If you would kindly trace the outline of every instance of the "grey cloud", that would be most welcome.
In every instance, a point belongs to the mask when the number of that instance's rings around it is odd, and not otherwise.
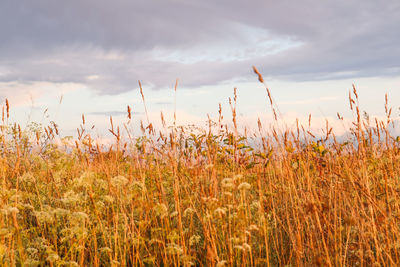
[[[56,46],[75,45],[88,45],[100,46],[105,49],[147,50],[157,46],[189,46],[203,40],[218,39],[216,35],[221,28],[234,32],[234,27],[219,17],[210,15],[204,17],[206,11],[199,9],[194,5],[188,5],[178,1],[132,1],[118,0],[114,1],[100,0],[80,0],[62,1],[40,0],[36,1],[24,0],[19,1],[5,0],[0,5],[0,29],[3,34],[2,46],[7,46],[11,44],[29,51],[29,46],[38,49],[51,49]],[[196,34],[188,34],[190,30],[194,30]]]
[[[251,77],[251,65],[257,65],[266,77],[294,80],[316,80],[391,75],[400,75],[400,35],[397,28],[400,23],[400,1],[388,0],[383,4],[374,0],[320,1],[236,1],[228,0],[214,1],[174,0],[170,1],[80,0],[62,1],[40,0],[5,0],[0,2],[0,71],[0,82],[15,81],[25,82],[42,81],[83,83],[102,94],[115,94],[137,88],[137,80],[142,80],[147,87],[156,88],[172,87],[176,78],[180,78],[180,86],[193,87],[228,82],[239,77]],[[299,45],[277,53],[267,54],[253,52],[264,50],[264,41],[286,39]],[[228,60],[217,59],[220,50],[223,57],[228,50],[232,57]],[[178,60],[176,54],[184,60],[194,55],[194,62]],[[237,54],[244,53],[244,58],[234,58]]]

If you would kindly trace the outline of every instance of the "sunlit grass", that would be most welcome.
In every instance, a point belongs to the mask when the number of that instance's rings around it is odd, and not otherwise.
[[[143,136],[136,137],[111,122],[110,130],[115,138],[115,144],[107,148],[96,143],[86,131],[84,116],[76,142],[61,138],[54,122],[48,126],[31,125],[27,130],[9,122],[9,103],[4,107],[1,131],[0,158],[1,187],[0,196],[0,261],[2,265],[53,266],[283,266],[395,266],[400,264],[400,140],[390,135],[388,128],[391,122],[391,109],[386,106],[387,120],[370,123],[367,117],[360,116],[357,91],[353,89],[349,99],[355,119],[349,140],[339,142],[328,125],[324,136],[313,133],[305,126],[300,125],[295,129],[272,128],[270,134],[249,137],[239,134],[236,123],[236,95],[232,101],[233,127],[228,127],[219,120],[203,130],[181,127],[164,128],[159,134],[148,121],[142,128]],[[280,114],[271,95],[267,90],[267,99],[278,122]],[[255,69],[260,82],[264,81],[260,73]],[[128,107],[128,120],[132,116]]]

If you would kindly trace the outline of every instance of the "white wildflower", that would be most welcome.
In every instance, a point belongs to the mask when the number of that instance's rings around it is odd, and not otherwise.
[[[225,215],[226,213],[226,208],[222,208],[220,207],[216,209],[215,208],[214,212],[216,216],[220,216],[221,217]]]
[[[70,190],[64,194],[62,199],[61,200],[64,204],[69,205],[74,205],[80,201],[81,199],[81,195]]]
[[[49,255],[46,260],[53,263],[54,262],[58,261],[60,259],[59,255],[56,254],[56,253],[53,253],[49,254]]]
[[[224,195],[228,197],[232,197],[234,195],[230,192],[223,192],[223,196]]]
[[[183,254],[183,250],[180,246],[176,244],[170,243],[171,244],[167,244],[166,249],[167,253],[173,255],[178,255]]]
[[[184,217],[188,217],[189,216],[195,212],[192,208],[188,207],[190,208],[185,209],[184,213],[183,214]]]
[[[108,182],[101,178],[97,177],[94,180],[94,184],[93,186],[97,189],[108,189]]]
[[[209,199],[209,197],[201,197],[201,199],[203,202],[207,202]]]
[[[1,228],[0,231],[0,237],[6,237],[11,235],[12,233],[12,231],[10,229],[6,228]]]
[[[31,204],[22,204],[22,206],[23,206],[25,210],[32,210],[30,211],[34,210],[34,208]]]
[[[131,186],[133,190],[137,190],[142,191],[146,188],[144,183],[137,181],[133,181]]]
[[[260,203],[257,199],[256,201],[254,201],[250,204],[250,208],[253,210],[259,210],[261,207]]]
[[[79,267],[79,264],[77,262],[73,261],[69,261],[65,262],[66,267],[67,266],[74,267]]]
[[[54,219],[54,217],[50,212],[44,211],[36,211],[35,214],[36,217],[40,224],[41,223],[46,223],[50,224],[53,223]]]
[[[70,211],[65,209],[59,208],[57,208],[53,211],[55,215],[60,216],[60,217],[65,216],[70,214]]]
[[[227,265],[227,261],[225,260],[221,260],[223,261],[219,261],[216,265],[216,267],[222,267]]]
[[[244,249],[249,250],[247,251],[251,251],[251,246],[249,244],[245,243],[242,244],[242,245]]]
[[[86,188],[90,188],[94,182],[95,180],[95,174],[92,172],[86,171],[77,179],[76,179],[78,187],[79,186],[81,186]]]
[[[251,224],[253,225],[250,225],[248,229],[251,231],[259,231],[259,229],[257,225]]]
[[[114,197],[111,195],[105,195],[103,198],[105,202],[109,203],[110,204],[114,202]]]
[[[71,234],[75,236],[75,237],[79,239],[83,239],[87,237],[88,235],[88,231],[80,225],[75,225],[74,227],[70,228],[71,232]],[[72,222],[73,224],[75,223],[73,222]]]
[[[118,176],[116,176],[111,179],[111,185],[117,188],[123,187],[128,184],[129,180],[125,177],[120,175]]]
[[[173,243],[179,239],[179,234],[174,230],[167,235],[167,239],[169,240]]]
[[[19,211],[17,207],[8,207],[7,210],[8,213],[11,214],[15,214],[19,213]]]
[[[221,185],[222,187],[227,189],[234,188],[235,186],[233,182],[233,179],[231,178],[225,178],[221,181]]]
[[[19,180],[23,183],[30,184],[35,182],[36,180],[32,173],[28,172],[26,172],[21,176],[20,175]]]
[[[78,220],[85,220],[89,218],[89,216],[84,212],[74,212],[72,215],[72,217]]]
[[[32,247],[28,248],[27,247],[26,252],[32,257],[36,256],[36,255],[38,252],[39,251],[35,248],[30,248]]]
[[[251,186],[249,183],[246,182],[244,182],[242,183],[238,186],[239,191],[240,190],[245,190],[243,191],[248,190],[252,187]]]
[[[166,205],[164,204],[158,204],[153,208],[157,216],[161,216],[159,217],[163,218],[168,215],[168,209]]]
[[[135,246],[139,246],[141,243],[140,239],[133,237],[129,239],[132,241],[132,245]]]
[[[38,260],[34,260],[34,259],[29,258],[25,260],[23,266],[40,266],[40,262]]]
[[[105,204],[101,201],[97,201],[96,204],[96,208],[100,210],[103,210],[101,209],[105,208]]]
[[[196,235],[192,235],[189,240],[190,247],[191,246],[193,246],[199,244],[201,241],[201,236],[194,234]]]

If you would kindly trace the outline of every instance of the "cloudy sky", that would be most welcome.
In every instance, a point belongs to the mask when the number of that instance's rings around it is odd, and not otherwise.
[[[65,1],[43,0],[1,0],[0,5],[0,99],[10,99],[15,120],[22,122],[56,120],[68,135],[78,126],[82,114],[100,129],[106,127],[110,114],[124,121],[126,105],[131,105],[137,120],[142,119],[144,111],[138,87],[138,80],[142,80],[150,117],[157,121],[161,110],[169,116],[174,110],[174,83],[179,78],[179,85],[176,98],[178,118],[182,124],[205,121],[208,114],[215,118],[220,102],[227,117],[229,113],[228,97],[232,96],[233,88],[238,87],[238,112],[243,124],[250,124],[258,117],[268,120],[270,113],[265,91],[252,72],[252,65],[257,66],[271,90],[283,115],[289,119],[307,117],[309,113],[321,121],[333,118],[337,111],[349,116],[346,98],[353,82],[360,92],[362,107],[372,114],[383,115],[384,93],[388,92],[397,117],[400,95],[400,0],[378,1],[374,0],[300,1],[284,0],[280,1],[192,0],[145,1],[133,0],[73,0]]]

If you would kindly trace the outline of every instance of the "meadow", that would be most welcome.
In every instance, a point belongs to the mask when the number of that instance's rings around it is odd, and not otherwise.
[[[373,121],[359,109],[357,89],[353,88],[349,95],[349,106],[355,117],[346,140],[338,139],[328,122],[324,134],[311,132],[309,125],[298,125],[293,129],[271,126],[265,135],[268,126],[259,121],[258,128],[252,136],[240,133],[236,120],[236,94],[230,101],[233,121],[226,125],[221,114],[218,121],[209,121],[208,128],[168,126],[156,130],[150,122],[142,123],[142,135],[136,136],[128,131],[126,125],[115,125],[110,117],[110,130],[115,142],[108,147],[98,143],[88,132],[84,115],[75,140],[60,136],[56,124],[42,125],[32,124],[24,129],[17,124],[10,123],[10,105],[7,100],[3,107],[0,143],[0,261],[2,266],[346,266],[400,266],[400,138],[390,134],[392,109],[386,104],[386,119]],[[266,99],[276,122],[280,120],[280,112],[266,86]],[[128,124],[132,114],[129,106],[126,113]],[[260,82],[264,84],[263,76],[254,68]],[[338,113],[338,120],[344,119]]]

